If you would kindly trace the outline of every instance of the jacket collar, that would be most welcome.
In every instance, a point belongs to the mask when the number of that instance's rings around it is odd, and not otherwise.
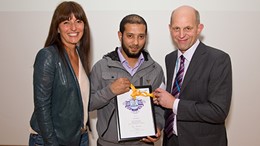
[[[107,54],[103,56],[103,58],[108,57],[115,61],[120,61],[117,51],[119,49],[117,46],[114,51],[110,52]],[[144,57],[144,60],[147,61],[148,61],[148,55],[149,53],[145,50],[143,50],[142,53]]]

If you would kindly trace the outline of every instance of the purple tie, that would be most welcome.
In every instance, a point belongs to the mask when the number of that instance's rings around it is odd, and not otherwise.
[[[184,72],[184,63],[185,59],[183,55],[180,56],[181,61],[180,62],[180,66],[175,78],[174,84],[172,90],[172,95],[176,97],[174,98],[178,98],[179,96],[180,90],[182,83],[183,76]],[[166,121],[164,130],[166,135],[167,135],[168,139],[169,138],[173,135],[173,128],[174,114],[171,109],[166,116]]]

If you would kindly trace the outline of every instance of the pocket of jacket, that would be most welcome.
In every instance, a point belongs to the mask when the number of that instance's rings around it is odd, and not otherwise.
[[[118,76],[116,72],[102,72],[102,79],[106,81],[105,82],[109,83],[113,81],[118,78]]]

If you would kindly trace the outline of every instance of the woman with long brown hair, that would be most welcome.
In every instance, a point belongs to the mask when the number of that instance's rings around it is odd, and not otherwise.
[[[53,15],[48,36],[46,40],[44,48],[37,53],[34,65],[33,81],[34,93],[34,110],[30,122],[30,133],[29,146],[38,145],[52,146],[61,145],[74,146],[81,145],[88,146],[88,138],[87,127],[88,111],[89,91],[90,87],[88,76],[89,72],[90,36],[90,32],[87,17],[82,7],[78,3],[70,1],[66,2],[63,2],[58,5]]]

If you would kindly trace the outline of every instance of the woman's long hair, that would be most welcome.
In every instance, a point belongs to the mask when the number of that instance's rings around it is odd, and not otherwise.
[[[78,3],[70,1],[66,1],[59,4],[55,10],[54,14],[53,15],[50,27],[48,36],[45,43],[45,47],[51,46],[52,45],[56,45],[59,51],[60,56],[64,59],[65,59],[64,52],[65,51],[64,46],[61,40],[60,34],[58,32],[58,27],[60,23],[71,18],[72,14],[78,19],[83,21],[84,23],[84,30],[83,35],[78,45],[79,45],[79,52],[83,67],[84,67],[86,73],[89,74],[90,70],[90,43],[90,31],[88,21],[85,13],[82,7]]]

